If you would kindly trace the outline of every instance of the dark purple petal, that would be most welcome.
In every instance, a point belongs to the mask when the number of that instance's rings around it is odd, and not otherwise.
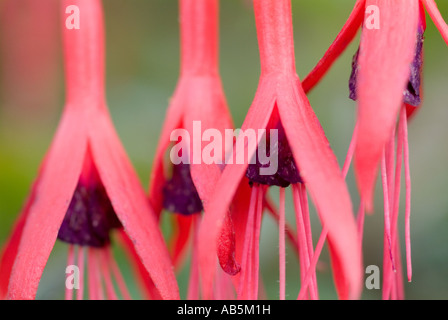
[[[272,175],[260,175],[260,169],[269,167],[271,163],[261,164],[258,158],[258,153],[259,149],[257,147],[256,159],[256,163],[249,165],[245,175],[249,178],[251,184],[255,183],[272,186],[286,187],[292,184],[303,182],[300,176],[299,171],[296,165],[283,127],[280,122],[276,127],[278,131],[278,141],[273,150],[275,154],[277,154],[278,164],[278,169],[276,173]],[[270,157],[270,145],[271,141],[267,138],[266,145],[266,155]]]
[[[174,213],[179,213],[185,215],[189,215],[201,212],[203,209],[202,203],[191,177],[190,168],[189,164],[181,163],[177,165],[173,165],[173,171],[171,179],[166,183],[163,189],[163,207],[167,210]]]
[[[424,39],[423,35],[423,31],[419,31],[417,35],[417,40],[416,53],[413,61],[410,68],[411,72],[409,81],[407,89],[404,93],[404,102],[410,105],[415,106],[419,106],[421,102],[420,93],[421,81],[421,77],[423,61],[423,43]]]
[[[357,77],[359,69],[358,63],[359,47],[358,49],[353,57],[352,62],[352,70],[349,81],[349,89],[350,95],[349,93],[349,98],[355,101],[357,98],[356,90],[357,86]]]
[[[58,238],[62,241],[83,246],[102,247],[110,243],[110,231],[114,228],[120,228],[121,224],[116,215],[105,189],[100,180],[96,170],[91,175],[89,181],[80,181],[77,186],[70,204],[59,231]]]
[[[403,102],[412,106],[416,107],[420,105],[421,101],[420,93],[421,81],[421,77],[423,61],[423,44],[424,38],[422,29],[421,31],[420,29],[417,35],[416,47],[416,51],[414,59],[410,67],[410,76],[408,84],[406,89],[403,94],[404,95]],[[357,95],[356,91],[357,87],[357,77],[359,69],[358,60],[359,48],[353,57],[352,64],[352,70],[349,81],[349,98],[353,100],[357,100]]]

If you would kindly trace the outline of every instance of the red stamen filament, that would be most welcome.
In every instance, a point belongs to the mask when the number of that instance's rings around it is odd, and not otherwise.
[[[406,109],[404,105],[400,113],[397,144],[397,160],[395,164],[395,176],[393,179],[394,155],[394,147],[395,131],[383,156],[381,167],[382,171],[382,177],[385,215],[385,240],[388,244],[388,250],[385,246],[385,254],[389,258],[384,260],[385,266],[383,298],[391,297],[401,299],[404,297],[404,289],[402,284],[401,267],[400,259],[397,266],[395,265],[394,256],[400,257],[400,253],[398,239],[397,223],[399,211],[399,195],[400,195],[402,152],[404,160],[406,193],[405,218],[405,227],[406,257],[408,281],[411,281],[412,277],[411,247],[410,240],[410,204],[411,188],[409,160],[409,152]],[[297,299],[304,299],[306,296],[307,289],[311,282],[311,278],[315,275],[315,270],[317,263],[328,233],[328,229],[324,226],[311,262],[305,276],[301,275],[302,286]],[[344,178],[347,174],[353,157],[357,136],[357,126],[355,126],[351,142],[347,154],[342,171]],[[364,202],[361,198],[357,216],[357,220],[360,243],[362,247],[364,221],[365,217]],[[392,217],[390,214],[390,208],[392,208]],[[299,259],[303,259],[302,253]],[[392,269],[392,273],[387,271]],[[301,241],[299,237],[299,246]]]
[[[90,247],[88,249],[88,275],[89,297],[92,300],[104,300],[104,296],[101,282],[99,266],[98,259],[98,254],[97,249]]]
[[[302,286],[298,296],[298,300],[305,299],[308,286],[310,285],[311,279],[316,283],[316,277],[315,272],[318,261],[327,237],[329,229],[324,225],[315,250],[315,253],[310,256],[311,262],[309,266],[305,275],[302,274],[301,278]],[[351,141],[349,146],[344,164],[342,169],[342,173],[345,178],[350,167],[353,157],[355,150],[356,143],[358,135],[358,124],[356,124],[353,133]],[[363,230],[365,214],[363,198],[362,200],[361,198],[357,216],[357,220],[359,235],[360,246],[362,246]],[[315,283],[316,289],[317,287]],[[316,290],[317,295],[317,289]]]
[[[303,260],[303,270],[301,280],[304,281],[305,271],[309,269],[310,265],[310,253],[308,249],[308,244],[306,230],[303,216],[304,214],[304,208],[302,208],[302,204],[300,192],[298,185],[293,185],[292,189],[293,193],[293,197],[295,209],[296,221],[298,233],[299,249],[301,252],[300,259]],[[310,295],[312,299],[317,298],[315,294],[315,289],[313,286],[313,282],[310,285]],[[302,268],[302,262],[301,264],[301,270]]]
[[[75,261],[74,245],[70,245],[68,251],[67,266],[69,266],[74,265]],[[65,300],[72,300],[73,298],[73,290],[71,289],[66,285],[65,294]],[[68,278],[68,275],[67,276]]]
[[[385,236],[387,240],[389,252],[390,259],[392,264],[392,268],[394,272],[396,271],[395,264],[392,252],[391,235],[391,230],[390,211],[389,190],[387,174],[386,161],[386,157],[384,152],[381,164],[381,171],[383,191],[384,201],[384,210],[385,232]]]
[[[316,267],[321,253],[326,240],[326,239],[328,232],[328,228],[324,225],[315,250],[315,254],[314,254],[309,267],[303,281],[302,280],[302,284],[297,300],[301,300],[305,299],[307,291],[307,289],[311,281],[311,280],[315,274]]]
[[[403,142],[399,135],[397,141],[396,156],[395,175],[394,192],[392,206],[393,204],[392,217],[392,246],[394,251],[394,255],[398,257],[397,264],[397,273],[390,275],[395,282],[390,288],[390,290],[393,286],[395,290],[390,293],[386,293],[386,295],[392,294],[392,299],[400,299],[404,298],[404,290],[402,280],[401,262],[400,253],[400,249],[398,237],[398,228],[397,230],[399,212],[401,185],[402,157]],[[398,127],[398,135],[402,129],[402,124],[400,119]]]
[[[410,223],[411,201],[411,182],[409,160],[409,153],[408,134],[406,112],[403,106],[400,116],[400,122],[402,125],[402,130],[400,134],[403,144],[404,161],[405,179],[405,237],[406,249],[407,271],[407,275],[409,283],[412,279],[412,265],[411,252],[410,229]]]
[[[199,300],[199,264],[197,251],[198,243],[200,216],[199,214],[195,214],[190,218],[194,220],[192,221],[193,233],[193,243],[192,248],[191,267],[188,287],[187,298],[189,300]]]
[[[84,247],[78,247],[78,254],[77,261],[79,269],[79,288],[77,291],[77,300],[83,300],[84,294],[84,275],[85,261],[84,263],[85,257],[85,251]]]
[[[285,189],[280,187],[279,204],[279,262],[279,282],[280,286],[279,291],[279,296],[280,300],[285,300],[285,292],[286,278],[285,274],[286,270],[286,262],[285,239]]]
[[[120,293],[123,299],[128,300],[132,299],[131,298],[130,294],[125,282],[118,265],[116,261],[113,257],[110,247],[106,247],[105,252],[107,259],[108,264],[111,269],[112,274],[115,279],[115,283],[116,282]]]
[[[382,175],[384,199],[385,217],[384,256],[384,272],[383,299],[391,298],[395,300],[397,298],[396,294],[397,290],[397,270],[395,266],[392,262],[391,254],[395,255],[395,242],[394,242],[396,226],[395,213],[394,209],[396,201],[392,196],[394,187],[392,184],[393,174],[395,129],[390,140],[385,149],[381,167]],[[387,226],[388,222],[390,226],[390,243],[387,237]],[[384,188],[385,183],[387,185],[387,189]],[[386,217],[389,212],[389,217],[387,219]],[[392,214],[390,215],[391,207],[392,209]],[[398,191],[396,187],[394,191]],[[397,162],[397,166],[399,166],[398,161]],[[385,245],[387,241],[388,246]]]
[[[299,184],[299,192],[302,210],[303,210],[303,217],[305,229],[305,233],[307,241],[309,258],[308,256],[309,261],[311,261],[314,254],[311,226],[309,209],[308,198],[305,185],[303,184]],[[317,301],[318,297],[317,282],[315,272],[313,276],[313,281],[311,284],[311,298]]]
[[[261,225],[263,209],[263,205],[265,194],[265,187],[259,186],[258,196],[257,209],[255,219],[255,229],[253,246],[254,253],[253,268],[254,272],[252,274],[252,285],[253,283],[252,291],[252,295],[251,299],[254,300],[258,299],[259,283],[260,278],[259,271],[259,249],[261,229]]]
[[[448,44],[448,26],[437,7],[437,6],[434,0],[423,0],[423,2],[428,13],[431,17],[434,23],[441,34],[446,43]]]
[[[362,246],[363,232],[364,228],[365,214],[365,210],[364,203],[363,199],[360,199],[360,202],[357,215],[357,222],[358,232],[359,236],[360,246]]]
[[[398,228],[397,228],[399,212],[399,202],[401,187],[401,180],[402,162],[404,158],[405,176],[406,203],[405,210],[405,231],[406,253],[406,257],[408,281],[410,281],[412,274],[411,256],[410,247],[410,227],[409,223],[410,213],[410,181],[409,158],[409,154],[406,109],[404,105],[400,112],[400,116],[397,135],[397,142],[396,155],[397,159],[395,169],[395,178],[393,198],[389,198],[389,202],[393,207],[391,219],[391,231],[392,249],[394,253],[399,259],[397,260],[396,273],[389,272],[390,268],[390,259],[385,259],[383,294],[383,299],[404,299],[404,288],[400,255],[400,248],[398,236]],[[392,179],[391,173],[388,179]],[[391,150],[391,143],[389,147]]]
[[[105,285],[106,293],[108,299],[111,300],[118,300],[118,297],[115,291],[114,285],[113,284],[110,270],[107,259],[106,251],[103,249],[99,251],[101,261],[101,270]]]
[[[354,128],[352,138],[350,143],[349,146],[344,164],[342,169],[342,173],[344,177],[346,177],[348,173],[354,154],[356,148],[356,144],[358,135],[358,124],[356,124]]]
[[[83,300],[84,296],[85,256],[87,250],[88,284],[88,289],[89,299],[94,300],[102,300],[105,298],[103,290],[103,281],[105,286],[106,297],[111,300],[115,300],[119,299],[114,284],[118,285],[118,292],[123,299],[130,300],[131,297],[122,275],[109,246],[102,248],[98,248],[70,245],[68,249],[68,254],[67,265],[77,265],[79,272],[77,281],[78,285],[76,295],[76,300]],[[65,294],[65,300],[73,300],[73,290],[66,285]]]
[[[294,250],[294,251],[297,255],[299,252],[296,236],[292,230],[294,230],[293,229],[287,221],[285,221],[285,228],[286,236],[289,241],[289,244],[293,246]],[[267,211],[278,224],[279,222],[279,215],[276,208],[269,202],[271,201],[265,201],[264,206],[267,210]]]

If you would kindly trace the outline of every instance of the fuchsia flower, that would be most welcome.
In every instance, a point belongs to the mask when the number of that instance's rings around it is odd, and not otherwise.
[[[136,265],[144,266],[146,277],[151,277],[156,292],[164,299],[179,299],[179,293],[171,262],[153,212],[136,175],[115,131],[106,106],[104,94],[104,44],[102,7],[100,0],[62,0],[63,18],[67,5],[77,5],[80,10],[80,29],[63,29],[66,76],[67,100],[61,121],[53,142],[43,163],[26,205],[1,256],[0,273],[0,298],[17,299],[34,299],[41,276],[56,239],[69,243],[68,265],[75,263],[76,250],[78,254],[77,264],[84,278],[84,262],[88,270],[88,282],[89,298],[96,299],[104,297],[101,281],[105,283],[106,297],[112,299],[117,297],[113,287],[113,277],[117,283],[124,298],[130,297],[110,250],[111,234],[115,229],[128,243],[125,247],[131,247],[130,256],[137,258]],[[83,298],[83,280],[77,298]],[[72,292],[67,290],[65,298],[72,299]]]
[[[234,127],[232,121],[223,90],[218,68],[218,0],[180,0],[181,67],[179,80],[168,109],[154,160],[149,193],[150,201],[158,214],[163,208],[174,214],[176,232],[172,240],[172,255],[174,267],[179,268],[190,238],[190,233],[193,233],[193,243],[190,281],[188,299],[199,299],[199,263],[197,253],[198,240],[197,235],[201,219],[200,214],[203,210],[203,203],[207,202],[221,171],[217,164],[208,164],[202,161],[201,153],[207,143],[201,141],[196,149],[193,137],[201,138],[205,130],[214,129],[224,136],[224,130]],[[171,163],[167,166],[165,162],[165,155],[173,142],[170,137],[177,129],[186,130],[191,138],[191,142],[179,141],[182,146],[182,156],[185,161],[178,164]],[[208,300],[214,295],[206,289],[206,285],[202,282],[202,296]],[[217,263],[206,266],[215,274]],[[199,132],[195,132],[194,125],[195,120],[201,125]],[[208,253],[216,257],[216,249]],[[196,163],[192,160],[199,156],[200,162]],[[224,163],[225,149],[221,151]],[[224,294],[221,289],[216,295]],[[237,266],[228,265],[229,269]]]
[[[317,298],[317,285],[314,268],[315,263],[308,212],[307,190],[309,191],[318,211],[324,229],[328,234],[328,240],[337,290],[340,298],[359,298],[362,282],[362,263],[361,252],[349,194],[338,164],[321,127],[309,103],[295,69],[290,0],[254,0],[255,12],[261,63],[261,75],[259,85],[255,98],[242,127],[243,132],[247,129],[278,129],[278,170],[276,174],[267,178],[256,173],[261,164],[227,164],[213,192],[213,197],[205,206],[205,212],[199,235],[200,254],[203,278],[210,271],[203,267],[214,263],[214,256],[209,254],[216,248],[219,233],[225,222],[226,213],[234,200],[239,184],[247,178],[252,182],[252,191],[249,210],[246,214],[247,222],[244,226],[236,225],[235,229],[243,230],[245,239],[241,254],[237,256],[241,263],[241,271],[238,276],[237,291],[239,299],[256,299],[258,295],[259,271],[258,258],[260,229],[263,207],[263,199],[269,185],[276,185],[280,187],[280,298],[285,299],[285,262],[284,243],[285,187],[291,184],[295,207],[301,263],[301,278],[304,291],[309,290],[310,298]],[[249,160],[256,152],[257,146],[249,144],[246,149]],[[305,281],[310,277],[309,286]],[[256,142],[260,142],[261,135]]]
[[[448,27],[441,16],[433,0],[392,1],[380,0],[359,0],[343,28],[324,56],[303,82],[304,90],[309,90],[319,82],[337,58],[354,38],[359,28],[363,24],[360,47],[353,60],[353,70],[349,81],[350,97],[358,101],[358,119],[352,142],[355,153],[355,170],[362,201],[368,211],[373,210],[373,193],[378,167],[381,161],[381,173],[384,196],[385,228],[384,273],[383,298],[403,298],[403,288],[401,273],[397,223],[398,218],[402,163],[404,158],[406,192],[405,231],[408,281],[412,276],[410,248],[410,191],[409,154],[407,136],[407,120],[421,104],[421,73],[423,61],[423,34],[426,27],[425,10],[429,13],[448,45]],[[378,26],[366,25],[373,22]],[[359,218],[362,224],[363,216]]]

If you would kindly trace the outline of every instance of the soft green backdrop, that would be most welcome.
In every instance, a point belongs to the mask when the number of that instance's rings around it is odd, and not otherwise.
[[[127,151],[139,174],[143,186],[147,189],[152,161],[168,100],[176,85],[179,63],[179,41],[177,0],[104,0],[107,37],[107,100],[118,132]],[[409,126],[410,154],[412,181],[412,241],[414,276],[412,283],[406,283],[406,297],[412,299],[448,299],[448,293],[448,195],[448,151],[446,142],[448,138],[448,89],[448,48],[429,19],[425,42],[424,86],[425,100],[422,109]],[[58,82],[53,89],[53,99],[37,111],[2,101],[0,109],[0,244],[4,243],[21,208],[57,125],[64,99],[62,65],[60,59],[54,62],[59,66]],[[258,49],[251,1],[237,0],[222,0],[220,16],[220,52],[221,74],[230,109],[237,127],[241,125],[256,90],[259,73]],[[355,0],[292,0],[298,75],[303,79],[320,58],[341,28],[352,8]],[[359,34],[355,41],[335,64],[327,76],[308,97],[342,166],[354,124],[355,103],[348,99],[348,80],[351,69],[351,59],[359,44]],[[264,219],[262,236],[261,268],[269,298],[278,299],[278,234],[272,221]],[[375,215],[366,217],[364,249],[365,264],[382,265],[383,226],[381,191],[377,187]],[[40,286],[39,298],[62,298],[63,294],[66,249],[64,245],[58,245],[53,253]],[[326,251],[322,258],[322,270],[318,276],[322,299],[336,298],[328,263]],[[298,291],[298,267],[293,253],[288,253],[287,297],[294,300]],[[352,170],[347,179],[355,207],[359,203]],[[188,270],[184,269],[179,276],[180,294],[185,295]],[[379,290],[364,290],[363,299],[377,299],[381,297]],[[448,0],[439,0],[438,4],[443,15],[448,19]],[[313,213],[315,244],[319,233],[318,221]],[[399,226],[403,232],[404,219],[402,211]],[[293,208],[290,201],[287,206]]]

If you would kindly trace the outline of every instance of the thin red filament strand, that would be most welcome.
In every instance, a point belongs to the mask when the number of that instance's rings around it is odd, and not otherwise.
[[[285,189],[280,187],[279,202],[279,288],[279,300],[285,300],[285,296],[286,292],[285,288],[286,284],[286,261],[285,238]]]
[[[400,123],[402,123],[402,130],[400,134],[403,144],[404,161],[405,179],[405,237],[406,249],[407,271],[407,275],[409,283],[412,279],[412,265],[411,252],[410,229],[410,224],[411,202],[411,179],[410,175],[409,154],[408,134],[406,113],[404,108],[403,108],[400,115]]]
[[[293,197],[295,209],[296,221],[298,233],[299,249],[302,252],[301,259],[303,259],[303,268],[304,272],[309,269],[310,263],[308,248],[305,226],[303,216],[303,210],[300,197],[300,193],[297,186],[293,184]]]
[[[84,283],[85,263],[85,251],[84,247],[80,246],[78,246],[78,252],[77,261],[79,269],[79,288],[77,291],[76,299],[79,300],[83,300],[84,296]]]
[[[118,300],[118,297],[115,291],[114,285],[112,279],[111,271],[108,262],[106,250],[102,248],[99,253],[100,254],[101,262],[101,270],[105,285],[105,289],[107,297],[110,300]]]
[[[314,250],[313,246],[311,226],[309,208],[308,198],[306,188],[304,184],[299,184],[298,187],[300,198],[303,215],[302,213],[305,229],[305,233],[308,249],[308,257],[307,261],[308,265],[312,259],[314,254]],[[313,279],[311,285],[311,289],[310,293],[311,295],[311,299],[316,300],[318,299],[317,280],[314,272]]]
[[[111,269],[112,274],[118,287],[119,292],[121,296],[124,300],[130,300],[131,296],[128,289],[123,276],[117,263],[113,256],[112,252],[111,247],[107,247],[106,249],[106,253],[105,253],[107,258],[108,264]]]
[[[306,295],[308,285],[310,284],[312,278],[316,284],[316,280],[315,271],[317,264],[328,234],[329,229],[324,225],[316,247],[315,253],[312,256],[310,266],[305,274],[301,271],[301,278],[302,286],[298,296],[298,300],[304,299]],[[356,124],[354,128],[352,138],[349,146],[344,164],[342,169],[342,173],[345,178],[347,176],[352,161],[355,150],[358,134],[358,124]],[[357,217],[357,221],[358,229],[360,235],[359,240],[360,242],[360,246],[362,246],[363,231],[364,225],[365,211],[363,198],[360,201]],[[302,263],[300,268],[303,269]],[[317,283],[315,286],[317,287]]]
[[[90,247],[88,249],[88,275],[89,297],[90,300],[104,300],[104,294],[100,274],[100,267],[98,259],[98,254],[97,249]]]
[[[388,180],[387,176],[386,159],[385,152],[382,157],[381,166],[381,171],[383,191],[384,203],[384,213],[385,233],[386,241],[388,245],[388,249],[390,260],[392,264],[392,269],[395,273],[396,270],[393,256],[392,251],[391,237],[390,202]],[[386,246],[385,249],[386,252]],[[386,260],[385,263],[386,266]]]
[[[263,205],[265,193],[265,189],[264,186],[259,186],[257,206],[256,214],[255,219],[255,229],[253,243],[253,256],[254,258],[252,262],[253,267],[252,272],[251,300],[255,300],[258,299],[259,284],[260,280],[259,265],[259,253],[260,253],[259,249],[261,230],[261,226],[263,209]]]
[[[67,262],[67,266],[70,266],[74,265],[75,261],[75,258],[74,245],[69,245]],[[65,300],[72,300],[73,298],[73,291],[66,283],[65,290]],[[67,277],[69,276],[67,273]]]
[[[193,233],[192,255],[191,258],[191,267],[188,287],[187,298],[189,300],[199,300],[199,265],[197,249],[198,247],[198,242],[200,215],[193,215],[191,218],[193,219],[192,223]]]

